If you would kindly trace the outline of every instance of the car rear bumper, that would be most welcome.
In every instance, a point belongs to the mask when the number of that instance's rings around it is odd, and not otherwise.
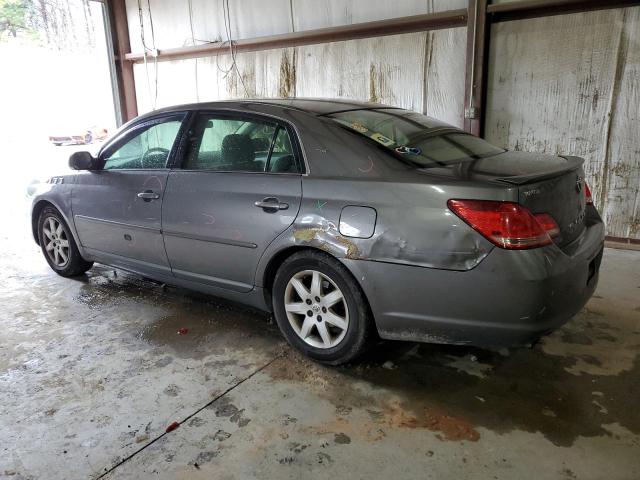
[[[389,339],[486,346],[522,345],[530,343],[559,327],[581,310],[596,289],[604,239],[604,227],[598,217],[570,247],[563,250],[554,245],[531,250],[511,251],[496,248],[474,269],[466,271],[442,270],[362,260],[343,260],[358,279],[370,303],[380,336]]]

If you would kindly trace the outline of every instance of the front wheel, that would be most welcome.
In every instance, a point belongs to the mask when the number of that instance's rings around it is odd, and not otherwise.
[[[283,262],[275,277],[272,296],[275,317],[279,327],[290,344],[311,358],[327,364],[336,365],[348,362],[363,352],[372,329],[372,322],[366,300],[359,286],[348,270],[337,260],[323,252],[303,251],[293,255]]]
[[[52,207],[45,207],[42,211],[39,217],[38,226],[39,242],[44,256],[51,268],[61,276],[68,277],[80,275],[84,273],[92,267],[93,263],[83,259],[68,226],[58,211]]]

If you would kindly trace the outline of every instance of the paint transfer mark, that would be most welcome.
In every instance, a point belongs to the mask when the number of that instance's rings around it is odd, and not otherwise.
[[[213,215],[202,213],[201,215],[207,218],[207,222],[206,220],[204,224],[211,225],[215,223],[215,218]]]
[[[163,184],[159,177],[154,175],[149,177],[144,181],[143,185],[143,189],[149,187],[151,183],[155,183],[157,186],[158,190],[162,191],[163,189]]]
[[[373,170],[374,166],[374,163],[372,158],[371,157],[367,157],[370,161],[370,165],[366,168],[364,168],[358,167],[358,170],[362,173],[369,173]]]

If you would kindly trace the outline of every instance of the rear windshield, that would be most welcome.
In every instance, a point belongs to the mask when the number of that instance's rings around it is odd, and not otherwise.
[[[505,151],[473,135],[462,132],[453,127],[418,113],[400,109],[377,109],[373,110],[357,110],[334,113],[327,116],[348,129],[371,139],[398,155],[419,166],[445,165],[467,160],[484,158],[502,153]]]

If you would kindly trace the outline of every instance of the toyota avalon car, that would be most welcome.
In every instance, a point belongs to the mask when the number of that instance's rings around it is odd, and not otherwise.
[[[184,105],[158,110],[132,120],[107,141],[96,156],[78,151],[69,158],[73,173],[54,177],[39,187],[32,206],[32,232],[52,270],[63,276],[81,275],[96,262],[128,270],[159,281],[201,291],[273,312],[279,328],[291,344],[317,361],[338,365],[356,357],[373,338],[484,346],[527,345],[566,322],[582,308],[595,290],[603,248],[604,228],[584,178],[582,158],[507,151],[449,125],[414,112],[378,104],[333,100],[300,99],[292,100],[248,100]]]

